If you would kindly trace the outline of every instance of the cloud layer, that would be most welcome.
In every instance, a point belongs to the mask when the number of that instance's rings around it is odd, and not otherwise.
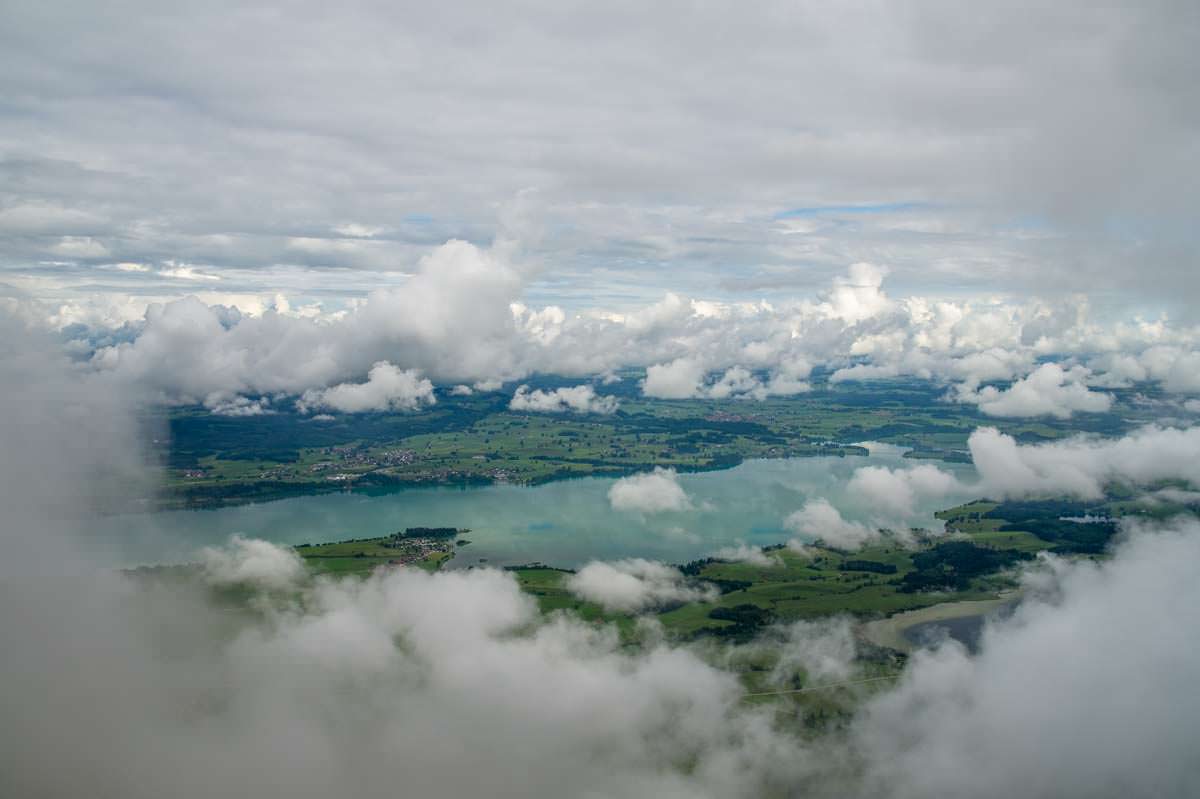
[[[131,580],[90,565],[88,517],[146,468],[127,398],[106,392],[110,387],[28,340],[0,347],[0,378],[15,390],[0,394],[0,506],[3,510],[0,624],[9,645],[0,661],[0,793],[15,795],[213,796],[316,797],[353,791],[363,797],[394,796],[398,785],[417,795],[747,797],[792,793],[860,797],[982,796],[1122,797],[1141,792],[1184,797],[1200,780],[1193,752],[1200,710],[1192,683],[1200,664],[1198,638],[1200,528],[1194,520],[1128,528],[1108,563],[1047,558],[1026,575],[1026,599],[1010,620],[991,622],[975,658],[954,644],[912,657],[896,687],[882,689],[836,736],[798,736],[761,705],[744,702],[739,678],[692,649],[644,637],[637,647],[624,646],[616,629],[560,615],[543,616],[509,573],[487,569],[432,574],[402,568],[342,581],[311,578],[297,570],[294,554],[264,542],[234,539],[226,549],[207,551],[193,577]],[[763,645],[783,646],[772,680],[838,681],[854,675],[853,644],[844,621],[772,630]],[[1135,454],[1172,452],[1176,468],[1191,468],[1192,432],[1150,429],[1123,443],[1078,441],[1017,450],[1019,459],[1104,457],[1140,480],[1162,473]],[[574,577],[624,608],[681,600],[692,587],[661,563],[592,564]],[[213,587],[272,585],[250,609],[233,611],[212,596]]]
[[[1108,411],[1113,399],[1103,388],[1150,384],[1184,395],[1200,390],[1191,376],[1200,329],[1159,320],[1094,321],[1084,303],[1070,316],[1040,301],[942,300],[914,295],[897,301],[883,293],[882,283],[851,284],[865,273],[882,282],[884,272],[859,263],[816,295],[772,303],[716,303],[669,294],[657,303],[622,312],[596,307],[568,313],[556,305],[535,309],[523,303],[531,267],[511,242],[502,238],[486,248],[455,240],[429,250],[401,287],[373,290],[349,309],[297,311],[279,296],[251,313],[238,307],[208,304],[195,297],[148,305],[143,316],[114,326],[97,318],[85,324],[67,322],[89,312],[53,310],[27,298],[6,301],[34,326],[57,328],[68,352],[94,370],[166,402],[201,402],[221,413],[267,412],[274,397],[364,394],[383,399],[349,403],[375,408],[388,407],[385,385],[354,389],[382,364],[393,372],[379,374],[395,386],[401,373],[447,386],[498,385],[537,373],[584,377],[610,375],[623,368],[645,369],[640,392],[650,397],[760,400],[809,392],[815,365],[829,370],[831,382],[912,377],[947,385],[947,398],[978,405],[985,414],[1004,417],[1056,417]],[[512,398],[519,409],[609,411],[616,403],[585,383],[549,392],[534,389]],[[407,408],[433,397],[417,383],[396,393]]]
[[[1200,768],[1186,751],[1196,727],[1196,702],[1189,676],[1200,663],[1200,653],[1190,636],[1200,622],[1195,564],[1200,552],[1200,527],[1193,520],[1162,531],[1139,531],[1107,565],[1053,563],[1053,572],[1032,584],[1035,595],[1024,603],[1011,620],[991,626],[984,634],[979,657],[972,658],[958,645],[917,654],[902,683],[873,703],[855,730],[868,760],[867,785],[884,795],[903,797],[967,795],[993,798],[1014,795],[1082,797],[1146,793],[1164,796],[1187,796],[1200,780]],[[1162,602],[1174,608],[1164,614]]]
[[[494,237],[500,207],[529,187],[537,188],[536,257],[565,269],[539,288],[560,298],[602,294],[642,298],[661,288],[741,294],[817,285],[851,262],[890,263],[896,280],[993,291],[1018,287],[1146,295],[1184,309],[1195,288],[1194,240],[1185,210],[1195,206],[1197,120],[1189,113],[1196,23],[1187,6],[1169,2],[1068,3],[1033,10],[992,3],[965,17],[934,2],[801,9],[781,3],[693,10],[694,25],[677,27],[681,8],[529,3],[501,10],[487,5],[396,10],[355,2],[336,20],[311,3],[286,8],[259,2],[170,10],[139,1],[101,12],[55,1],[8,15],[0,39],[4,134],[0,141],[0,223],[5,281],[60,298],[94,292],[170,296],[190,285],[229,294],[279,291],[335,299],[410,271],[428,244],[454,237],[477,242]],[[830,306],[847,321],[875,310],[868,282],[854,282]],[[501,225],[522,225],[521,207],[501,210]]]

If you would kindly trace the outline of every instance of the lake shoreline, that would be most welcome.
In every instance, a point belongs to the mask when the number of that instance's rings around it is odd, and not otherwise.
[[[906,631],[919,625],[933,622],[954,620],[987,615],[1019,600],[1020,591],[1006,591],[991,599],[985,599],[949,601],[898,613],[883,619],[874,620],[860,625],[857,632],[866,641],[876,646],[908,654],[920,648],[905,636]]]
[[[245,484],[248,492],[258,485],[260,492],[221,497],[191,497],[184,492],[172,491],[119,513],[154,513],[166,511],[208,510],[271,502],[301,497],[343,493],[370,496],[383,496],[415,489],[440,488],[457,488],[464,489],[500,485],[534,487],[561,482],[593,478],[619,478],[652,471],[657,468],[668,468],[680,474],[710,473],[731,470],[752,461],[768,461],[830,457],[869,457],[870,453],[861,446],[847,445],[837,452],[792,454],[770,457],[738,458],[707,465],[682,465],[640,464],[626,468],[606,468],[583,474],[567,471],[524,481],[507,481],[469,477],[459,480],[399,480],[370,483],[314,483],[297,484],[269,482]]]
[[[314,493],[301,491],[282,498],[202,508],[95,516],[90,542],[110,560],[123,565],[178,562],[200,547],[222,545],[233,534],[289,545],[378,537],[411,526],[452,526],[473,528],[471,553],[460,553],[453,566],[470,565],[485,557],[492,564],[517,564],[537,560],[561,567],[576,567],[593,559],[645,558],[681,564],[742,543],[755,547],[783,543],[795,534],[784,526],[784,519],[814,497],[825,497],[856,519],[866,516],[857,497],[845,494],[845,485],[855,470],[866,464],[897,466],[903,463],[899,452],[889,451],[866,458],[812,457],[749,459],[735,468],[680,473],[676,479],[691,501],[675,509],[647,512],[613,507],[609,494],[616,477],[598,476],[559,480],[536,486],[501,484],[457,486],[440,485]],[[947,498],[937,498],[921,509],[923,524],[936,524],[935,513]],[[972,498],[965,494],[948,499],[951,503]],[[970,483],[968,466],[957,469]]]

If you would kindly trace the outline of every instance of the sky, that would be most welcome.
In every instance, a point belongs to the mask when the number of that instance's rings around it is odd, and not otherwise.
[[[914,376],[946,382],[953,398],[998,416],[1055,416],[1108,410],[1107,389],[1154,382],[1185,402],[1200,389],[1197,235],[1192,219],[1200,177],[1195,4],[1174,2],[958,5],[953,3],[756,3],[747,8],[695,3],[207,4],[46,4],[0,8],[0,304],[33,329],[56,331],[75,361],[157,401],[244,415],[286,407],[350,411],[427,407],[436,385],[463,392],[544,372],[601,381],[624,369],[644,370],[646,397],[769,397],[805,392],[814,367],[848,380]],[[1023,381],[1004,395],[988,382]]]
[[[378,288],[403,286],[422,256],[451,238],[485,246],[501,235],[518,240],[529,277],[521,296],[529,305],[628,310],[658,301],[667,290],[699,299],[744,302],[812,294],[857,261],[886,265],[893,289],[903,295],[1057,297],[1085,292],[1097,307],[1194,316],[1185,293],[1198,289],[1193,216],[1200,175],[1195,48],[1200,12],[1187,2],[1005,4],[905,3],[576,3],[76,3],[0,4],[0,279],[7,291],[51,302],[105,303],[111,316],[139,317],[147,301],[191,295],[252,311],[281,293],[297,306],[318,302],[334,311]]]

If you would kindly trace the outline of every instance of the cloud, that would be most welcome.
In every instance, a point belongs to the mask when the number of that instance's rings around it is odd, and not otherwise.
[[[975,467],[980,476],[980,490],[994,497],[1068,494],[1091,499],[1102,497],[1105,485],[1114,482],[1144,486],[1163,480],[1183,480],[1193,487],[1200,487],[1200,427],[1181,429],[1148,426],[1121,438],[1109,439],[1078,437],[1037,445],[1019,445],[1012,437],[992,428],[979,428],[970,435],[968,444]]]
[[[885,312],[892,304],[880,290],[888,269],[860,261],[851,265],[848,276],[836,278],[827,299],[820,307],[823,313],[832,318],[853,324]]]
[[[713,601],[719,596],[719,591],[710,584],[690,580],[677,569],[657,562],[637,558],[610,562],[594,561],[587,564],[566,580],[566,587],[578,597],[602,605],[607,611],[636,612],[669,604],[697,601]]]
[[[766,393],[761,383],[746,369],[734,366],[730,368],[716,381],[705,388],[704,395],[716,399],[722,399],[760,395],[765,397]]]
[[[1138,382],[1144,381],[1149,377],[1148,372],[1135,354],[1108,353],[1092,360],[1088,368],[1096,373],[1088,379],[1088,385],[1106,388],[1127,388]]]
[[[218,281],[222,279],[219,275],[200,271],[195,267],[190,265],[180,264],[176,265],[171,262],[167,267],[156,271],[159,276],[188,281]]]
[[[1194,320],[1198,248],[1185,210],[1195,206],[1195,118],[1173,112],[1191,100],[1192,32],[1171,2],[1076,3],[1036,11],[994,4],[970,20],[947,14],[937,3],[874,10],[868,19],[849,9],[710,8],[666,47],[657,35],[674,11],[575,7],[565,27],[535,5],[512,10],[507,22],[522,35],[478,44],[439,8],[403,18],[364,3],[316,37],[311,14],[278,18],[264,2],[241,21],[246,42],[229,41],[223,7],[148,17],[140,1],[107,14],[20,13],[5,21],[3,95],[22,98],[2,116],[13,143],[0,167],[0,271],[53,307],[99,301],[101,295],[167,303],[189,289],[234,286],[244,296],[295,294],[298,305],[324,301],[337,314],[387,283],[400,287],[437,242],[518,238],[528,261],[556,265],[531,294],[546,305],[575,310],[587,296],[619,315],[672,291],[686,309],[767,299],[781,307],[818,290],[809,312],[834,326],[861,326],[864,346],[905,300],[882,301],[880,276],[929,303],[1041,295],[1073,312],[1064,296],[1084,290]],[[458,380],[381,345],[332,369],[294,392],[357,378],[383,358],[442,380]],[[537,226],[503,207],[531,184],[540,198]],[[102,246],[110,261],[156,265],[144,275],[102,272],[91,262]],[[221,280],[190,280],[157,273],[170,260]],[[844,58],[849,41],[874,41],[871,64]],[[630,85],[638,85],[637,113],[602,112],[627,101]],[[653,354],[658,365],[698,351],[681,346]],[[592,86],[594,104],[584,106],[570,87]],[[60,36],[81,43],[69,53],[54,49]],[[796,74],[821,74],[823,80],[795,87]],[[465,19],[485,18],[492,10],[474,3]],[[258,391],[258,387],[227,384],[207,390]],[[683,86],[680,77],[699,72],[708,79]],[[95,244],[62,250],[63,238]],[[533,299],[517,290],[504,305]]]
[[[723,547],[713,552],[712,557],[721,560],[735,562],[744,562],[759,567],[766,568],[779,566],[783,563],[778,556],[769,554],[761,547],[749,545],[739,540],[735,545]]]
[[[673,470],[657,467],[651,472],[641,473],[618,479],[609,489],[608,496],[611,505],[615,510],[645,513],[654,513],[672,511],[684,511],[692,508],[691,499],[679,483],[677,473]]]
[[[814,365],[831,370],[830,382],[911,376],[953,385],[950,397],[979,404],[986,413],[1062,414],[1104,408],[1111,398],[1088,387],[1124,384],[1131,358],[1150,380],[1171,391],[1188,392],[1196,330],[1181,325],[1089,319],[1085,302],[1071,318],[1039,302],[980,300],[947,301],[913,295],[898,301],[881,295],[879,311],[853,322],[832,313],[826,303],[797,297],[780,302],[737,303],[690,300],[676,294],[641,310],[533,308],[519,301],[538,265],[518,260],[520,253],[506,238],[484,248],[456,240],[431,248],[419,261],[414,272],[335,309],[292,301],[279,291],[259,297],[230,292],[148,303],[141,319],[128,295],[100,295],[48,307],[23,302],[27,313],[68,332],[73,351],[91,355],[90,366],[172,402],[198,403],[211,394],[254,396],[301,393],[363,378],[372,364],[384,360],[445,385],[497,386],[539,373],[587,378],[645,367],[642,393],[655,398],[762,399],[806,393]],[[1045,365],[1030,374],[1035,363],[1049,356],[1096,367]],[[989,381],[1017,381],[1007,391],[981,384]],[[834,276],[834,292],[857,278]]]
[[[245,585],[276,589],[292,588],[307,571],[302,560],[291,547],[282,547],[265,541],[233,535],[227,548],[204,548],[199,554],[206,578],[216,585]]]
[[[108,593],[90,596],[92,606],[5,604],[0,619],[23,648],[0,668],[6,679],[36,667],[34,682],[11,680],[0,692],[6,710],[0,787],[70,796],[88,786],[105,794],[118,788],[134,799],[163,793],[192,798],[246,789],[258,796],[325,797],[354,780],[360,796],[387,796],[400,783],[425,797],[454,797],[473,794],[537,796],[598,795],[725,796],[751,793],[766,777],[754,717],[739,710],[737,679],[683,650],[657,645],[638,655],[624,654],[615,631],[564,618],[540,623],[535,605],[508,574],[492,570],[427,575],[418,570],[396,569],[366,580],[316,583],[304,597],[303,611],[282,600],[230,630],[232,618],[181,592],[140,593],[137,614]],[[29,688],[52,685],[65,703],[48,707]],[[69,744],[55,767],[46,761],[54,740]],[[56,633],[35,636],[37,622],[54,622]],[[759,774],[727,766],[738,761]]]
[[[857,646],[851,620],[843,615],[824,619],[798,621],[772,629],[758,647],[775,653],[777,660],[769,676],[771,684],[781,687],[792,687],[794,676],[803,675],[806,686],[848,680],[854,674]]]
[[[410,411],[436,403],[433,385],[429,380],[422,378],[418,370],[402,370],[388,362],[378,362],[369,370],[367,382],[359,384],[344,383],[326,389],[306,391],[297,403],[298,410],[305,413],[324,409],[352,413],[379,411]]]
[[[516,321],[509,306],[522,286],[522,276],[503,259],[501,249],[484,250],[462,241],[450,241],[426,253],[401,289],[376,289],[350,313],[316,319],[271,308],[252,316],[226,307],[207,305],[195,297],[150,305],[133,338],[97,347],[92,359],[92,367],[161,395],[169,401],[196,401],[216,391],[232,394],[301,394],[361,377],[382,361],[404,372],[416,370],[435,379],[451,382],[496,380],[518,370],[521,347]]]
[[[218,415],[240,417],[266,415],[274,412],[270,407],[271,400],[268,396],[254,399],[238,395],[230,396],[222,392],[216,392],[206,397],[203,404],[211,413]]]
[[[645,396],[666,399],[680,399],[691,398],[699,395],[706,370],[702,364],[690,358],[682,357],[669,363],[652,365],[647,368],[641,391]]]
[[[1087,372],[1079,366],[1066,371],[1057,363],[1046,363],[1024,378],[1013,383],[1008,389],[1002,390],[987,386],[977,392],[968,391],[959,395],[959,400],[977,404],[982,412],[990,416],[1005,417],[1024,417],[1051,416],[1061,419],[1068,419],[1076,412],[1088,412],[1099,413],[1108,411],[1113,403],[1111,395],[1090,391],[1086,386]]]
[[[920,502],[932,500],[945,501],[954,495],[977,494],[996,499],[1066,495],[1099,500],[1112,483],[1147,490],[1163,482],[1179,482],[1200,490],[1200,427],[1174,428],[1147,426],[1120,438],[1078,436],[1035,445],[1020,445],[1013,437],[988,426],[975,429],[967,440],[977,480],[963,480],[930,464],[901,468],[869,466],[857,468],[845,487],[849,495],[858,498],[870,519],[869,523],[847,521],[827,499],[811,500],[785,520],[785,527],[809,539],[823,539],[831,545],[852,550],[879,539],[879,529],[889,529],[900,543],[912,542],[907,530],[919,517]],[[795,547],[803,551],[805,541],[794,541]]]
[[[0,309],[0,382],[7,390],[0,392],[0,541],[10,555],[0,561],[0,584],[16,592],[23,581],[75,576],[90,566],[89,558],[98,554],[84,545],[92,540],[83,536],[80,546],[72,543],[81,522],[97,514],[127,511],[133,506],[128,497],[152,496],[157,484],[144,436],[156,432],[153,421],[139,419],[134,412],[139,396],[118,391],[94,374],[82,373],[62,354],[55,341]]]
[[[911,797],[969,795],[985,799],[1018,795],[1073,797],[1115,797],[1132,793],[1185,796],[1198,784],[1200,769],[1188,751],[1197,728],[1197,698],[1190,686],[1200,662],[1200,648],[1189,633],[1199,621],[1200,583],[1195,578],[1195,564],[1200,556],[1200,525],[1188,520],[1158,532],[1139,530],[1105,563],[1052,561],[1051,571],[1030,584],[1030,594],[1010,620],[993,622],[984,632],[979,656],[971,657],[957,644],[915,654],[900,685],[876,698],[855,723],[853,739],[866,765],[863,793],[907,799]]]
[[[50,250],[56,255],[62,257],[89,259],[103,258],[109,255],[109,250],[100,242],[89,237],[77,236],[63,236],[59,243],[53,246]]]
[[[896,378],[902,374],[899,367],[893,364],[856,364],[853,366],[840,368],[831,374],[829,379],[831,383],[836,383],[848,381],[861,381]]]
[[[847,491],[852,495],[862,497],[872,512],[882,517],[903,521],[909,520],[917,516],[917,503],[918,499],[941,498],[961,488],[957,478],[933,465],[925,464],[906,469],[868,466],[856,469],[847,486]]]
[[[567,412],[601,414],[610,414],[615,412],[619,405],[617,398],[610,396],[598,396],[593,386],[584,384],[571,387],[564,387],[549,391],[536,390],[530,391],[527,385],[519,386],[509,404],[509,410],[558,413]]]
[[[710,382],[706,382],[708,372],[697,360],[684,357],[666,364],[657,364],[648,366],[641,390],[644,396],[667,399],[705,398],[716,399],[764,399],[771,396],[789,396],[810,391],[812,386],[804,379],[812,367],[803,361],[782,363],[765,383],[743,366],[731,366]]]
[[[1182,393],[1200,393],[1200,352],[1180,352],[1174,358],[1170,359],[1170,364],[1165,370],[1155,369],[1156,373],[1166,372],[1162,376],[1163,387],[1168,391]]]
[[[828,546],[844,549],[857,549],[880,538],[881,534],[878,529],[859,522],[849,521],[843,518],[839,511],[827,499],[820,498],[807,501],[803,507],[789,515],[784,521],[784,527],[799,535],[804,536],[811,541],[819,541]],[[805,542],[793,540],[789,544],[801,549]]]
[[[340,235],[352,238],[370,238],[384,232],[384,228],[369,226],[351,222],[336,226],[333,230]]]
[[[1193,567],[1200,555],[1200,530],[1193,523],[1162,532],[1140,531],[1106,564],[1052,560],[1048,570],[1030,577],[1027,599],[1010,620],[990,623],[976,658],[954,644],[914,655],[895,689],[883,687],[839,738],[795,738],[743,703],[736,676],[704,662],[695,652],[651,641],[640,651],[622,647],[617,631],[560,617],[538,622],[536,606],[508,574],[486,569],[433,575],[401,568],[360,580],[312,583],[302,605],[267,605],[230,636],[228,618],[183,593],[132,594],[146,602],[131,614],[129,586],[118,603],[105,591],[78,605],[80,582],[65,588],[69,602],[7,602],[0,610],[6,629],[22,643],[3,661],[0,687],[6,710],[0,786],[67,793],[121,784],[129,796],[202,796],[239,786],[261,796],[322,796],[353,778],[364,796],[385,796],[398,782],[431,797],[484,793],[530,796],[572,795],[749,796],[802,787],[822,795],[896,797],[971,795],[1123,796],[1148,785],[1181,796],[1198,776],[1190,748],[1199,709],[1189,688],[1200,659],[1191,629],[1200,603]],[[774,629],[762,645],[780,656],[769,678],[783,689],[800,673],[810,686],[852,678],[854,644],[848,621],[834,619]],[[69,702],[48,704],[35,688],[46,685]],[[172,633],[191,648],[163,653]]]

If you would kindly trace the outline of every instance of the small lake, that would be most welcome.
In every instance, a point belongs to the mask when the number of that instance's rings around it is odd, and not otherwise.
[[[903,632],[903,638],[916,647],[935,647],[948,638],[964,645],[970,653],[977,654],[985,620],[985,615],[975,615],[920,623],[907,628]]]
[[[903,629],[902,637],[916,648],[935,647],[950,638],[960,643],[972,654],[977,654],[986,623],[990,620],[1001,620],[1010,617],[1016,609],[1017,601],[1012,600],[989,612],[929,621],[916,624]]]
[[[824,457],[749,461],[729,470],[679,475],[679,482],[691,499],[690,510],[644,514],[613,510],[607,496],[614,478],[579,478],[530,487],[509,485],[409,488],[373,495],[349,492],[295,497],[224,508],[123,515],[97,519],[90,547],[125,564],[188,560],[199,547],[223,543],[234,533],[290,545],[381,536],[411,526],[450,526],[471,529],[451,566],[459,568],[484,563],[501,566],[536,561],[571,568],[592,559],[642,557],[682,563],[739,541],[757,545],[780,544],[793,536],[783,527],[784,519],[810,499],[826,497],[849,519],[868,521],[869,513],[859,498],[847,495],[845,484],[856,469],[866,465],[910,467],[900,448],[874,445],[869,457]],[[967,495],[947,497],[922,507],[920,524],[934,526],[933,511],[970,499]],[[938,464],[966,480],[974,477],[973,467],[961,464]]]

